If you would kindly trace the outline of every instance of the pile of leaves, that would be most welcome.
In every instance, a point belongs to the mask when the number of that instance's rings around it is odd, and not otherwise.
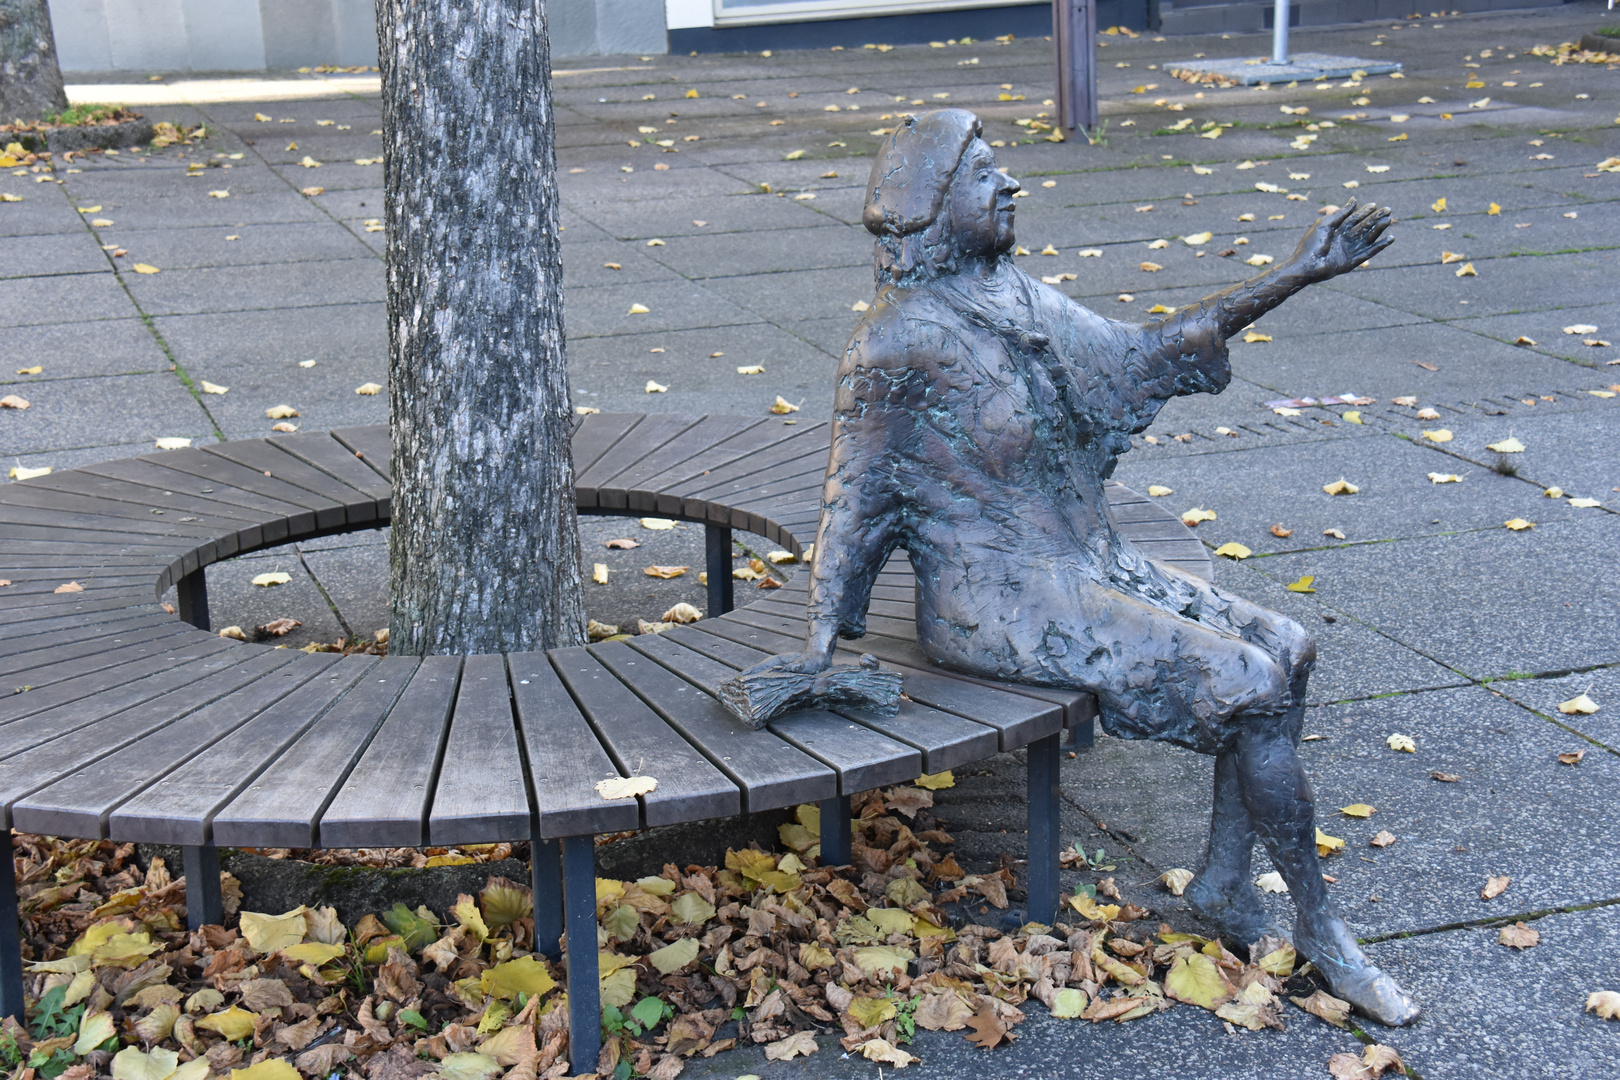
[[[834,1033],[845,1050],[896,1068],[918,1060],[904,1048],[919,1028],[959,1032],[984,1049],[1013,1041],[1031,997],[1062,1018],[1126,1023],[1186,1002],[1248,1029],[1282,1028],[1282,998],[1342,1026],[1349,1008],[1293,974],[1294,950],[1284,942],[1261,942],[1244,963],[1220,942],[1149,922],[1150,912],[1120,901],[1110,878],[1069,898],[1066,921],[1005,932],[952,917],[970,903],[980,914],[1007,907],[1012,873],[968,874],[944,851],[952,837],[932,826],[930,790],[903,786],[857,795],[853,866],[819,866],[819,811],[807,804],[779,829],[782,851],[728,851],[724,867],[674,866],[635,881],[597,879],[597,963],[603,1007],[602,1076],[672,1079],[690,1058],[754,1042],[774,1061],[817,1053],[817,1033]],[[400,905],[345,926],[332,908],[300,908],[278,915],[239,912],[241,889],[225,874],[226,925],[186,931],[183,883],[155,857],[142,872],[130,844],[15,836],[29,1008],[27,1025],[5,1020],[0,1049],[16,1080],[200,1080],[229,1071],[232,1080],[291,1080],[343,1076],[403,1080],[436,1072],[454,1080],[528,1080],[568,1074],[564,969],[535,952],[531,892],[499,876],[441,914]],[[429,866],[507,857],[510,845],[482,845],[410,858]],[[399,864],[401,851],[349,854],[352,863]]]
[[[0,134],[19,133],[46,133],[56,128],[119,124],[144,118],[140,114],[119,106],[82,104],[73,106],[65,111],[37,121],[18,120],[13,123],[0,124]]]
[[[1582,49],[1577,42],[1564,42],[1556,46],[1541,44],[1533,46],[1529,51],[1531,55],[1548,58],[1554,66],[1561,66],[1568,63],[1601,64],[1611,66],[1620,66],[1620,54],[1603,51]]]

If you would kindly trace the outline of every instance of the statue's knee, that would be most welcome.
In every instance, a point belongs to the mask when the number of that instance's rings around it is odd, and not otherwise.
[[[1314,664],[1317,658],[1316,642],[1303,626],[1290,619],[1282,619],[1278,628],[1283,653],[1295,669],[1308,668]]]
[[[1292,699],[1289,671],[1267,650],[1251,645],[1243,645],[1240,662],[1224,672],[1216,687],[1216,697],[1229,702],[1233,713],[1257,712],[1261,713],[1280,712],[1288,706]]]

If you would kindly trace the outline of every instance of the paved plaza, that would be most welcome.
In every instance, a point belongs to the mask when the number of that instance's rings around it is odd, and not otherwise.
[[[870,237],[859,224],[871,152],[899,114],[945,104],[974,110],[1027,195],[1016,204],[1021,265],[1107,317],[1145,321],[1286,258],[1321,207],[1355,197],[1395,208],[1397,243],[1367,268],[1306,291],[1232,342],[1233,381],[1225,394],[1175,400],[1121,463],[1116,478],[1179,512],[1207,509],[1199,540],[1249,549],[1246,559],[1217,558],[1218,584],[1301,621],[1320,646],[1304,745],[1324,831],[1346,842],[1325,864],[1336,900],[1376,961],[1414,992],[1426,1015],[1409,1030],[1366,1029],[1424,1078],[1620,1077],[1620,1024],[1582,1011],[1589,992],[1620,987],[1620,449],[1620,166],[1620,94],[1620,65],[1558,64],[1531,49],[1569,41],[1620,16],[1589,0],[1549,12],[1421,19],[1294,33],[1296,49],[1402,63],[1402,74],[1266,89],[1193,86],[1165,72],[1178,59],[1261,56],[1269,38],[1100,38],[1103,131],[1097,143],[1050,141],[1051,44],[1038,40],[694,57],[601,57],[560,62],[555,75],[570,375],[576,407],[765,415],[779,396],[800,409],[782,422],[828,419],[837,359],[872,286]],[[4,467],[63,469],[152,451],[157,438],[230,439],[270,435],[269,408],[289,404],[305,430],[387,421],[387,397],[355,390],[387,379],[379,112],[374,79],[338,96],[144,106],[151,119],[208,129],[202,142],[0,172],[0,272],[1,394],[27,399],[27,410],[0,409]],[[921,1077],[1324,1077],[1331,1054],[1361,1049],[1358,1037],[1291,1009],[1284,1032],[1248,1033],[1190,1006],[1124,1024],[1054,1020],[1035,1005],[1014,1046],[982,1053],[953,1033],[920,1037]],[[1210,785],[1208,760],[1164,746],[1107,739],[1064,763],[1064,839],[1105,850],[1113,872],[1070,874],[1071,885],[1113,876],[1124,896],[1187,928],[1192,914],[1156,882],[1166,869],[1198,866]],[[209,568],[215,626],[299,618],[290,646],[369,634],[386,623],[386,539],[367,533],[262,553]],[[703,594],[695,579],[646,579],[643,564],[703,563],[699,527],[655,534],[620,518],[585,520],[586,557],[628,571],[587,597],[596,618],[631,623]],[[1022,759],[1010,755],[964,771],[936,800],[966,867],[1022,857]],[[753,1049],[693,1061],[684,1076],[876,1077],[876,1065],[841,1058],[830,1038],[812,1059],[769,1064]],[[1497,944],[1500,927],[1518,919],[1540,931],[1540,945],[1520,951]],[[272,564],[294,578],[274,591],[248,585]],[[644,541],[633,553],[601,547],[617,534]],[[1480,890],[1499,875],[1512,883],[1488,902]],[[1366,820],[1337,811],[1358,802],[1377,808]],[[1584,693],[1597,712],[1559,711]]]

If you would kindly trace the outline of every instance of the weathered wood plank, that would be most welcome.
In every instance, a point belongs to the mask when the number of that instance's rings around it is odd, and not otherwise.
[[[741,434],[767,422],[759,418],[727,415],[710,415],[653,454],[644,457],[606,480],[596,482],[598,505],[603,508],[650,511],[656,510],[656,490],[649,484],[656,477],[677,472],[684,464]]]
[[[388,424],[349,427],[332,429],[330,433],[333,438],[352,452],[356,458],[378,473],[384,480],[391,480],[392,440]]]
[[[647,417],[626,437],[619,440],[605,451],[588,467],[577,474],[576,487],[577,504],[581,509],[601,506],[597,489],[601,483],[643,460],[657,456],[664,447],[699,424],[701,417],[681,414],[655,414]]]
[[[585,416],[582,423],[574,430],[571,443],[576,476],[581,475],[593,466],[597,460],[622,438],[633,431],[643,420],[645,413],[615,413],[605,412]]]
[[[265,474],[344,508],[346,525],[359,525],[371,523],[377,520],[376,499],[357,488],[308,463],[270,440],[236,440],[204,447],[203,451]],[[361,462],[352,462],[357,468]]]
[[[504,657],[497,655],[467,656],[428,820],[428,841],[433,844],[482,843],[525,839],[529,836],[530,811]]]
[[[312,431],[269,436],[267,442],[291,454],[364,494],[382,507],[383,517],[392,494],[391,484],[364,460],[355,456],[353,450],[339,442],[330,431]]]
[[[22,687],[29,687],[28,693],[35,693],[44,688],[104,669],[136,662],[149,663],[179,648],[184,650],[195,630],[177,621],[168,624],[121,632],[96,653],[53,662],[49,656],[9,676],[5,686],[14,696],[24,693]],[[0,707],[0,722],[5,718],[4,710]]]
[[[313,515],[313,521],[304,529],[332,529],[344,524],[344,507],[336,501],[265,474],[260,470],[248,467],[200,449],[183,449],[143,455],[140,460],[209,482],[221,494],[228,488],[233,492],[249,492],[303,508]]]
[[[543,653],[528,652],[508,655],[507,662],[529,772],[530,786],[538,815],[538,835],[545,839],[634,830],[642,824],[639,800],[604,800],[595,789],[596,781],[618,774],[618,769]]]
[[[687,494],[698,485],[710,482],[710,478],[722,471],[796,437],[796,429],[767,422],[743,432],[669,469],[642,482],[641,489],[655,496],[654,510],[665,515],[680,513]]]
[[[462,658],[454,656],[424,657],[403,695],[397,700],[358,762],[322,814],[318,833],[320,847],[420,846],[427,842],[427,816],[459,683]]]

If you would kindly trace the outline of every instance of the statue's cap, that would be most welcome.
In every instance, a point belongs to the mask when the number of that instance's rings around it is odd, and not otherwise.
[[[905,235],[929,226],[939,212],[951,179],[967,147],[983,131],[978,118],[970,111],[959,109],[942,109],[903,119],[885,138],[873,164],[863,216],[863,224],[873,234]]]

